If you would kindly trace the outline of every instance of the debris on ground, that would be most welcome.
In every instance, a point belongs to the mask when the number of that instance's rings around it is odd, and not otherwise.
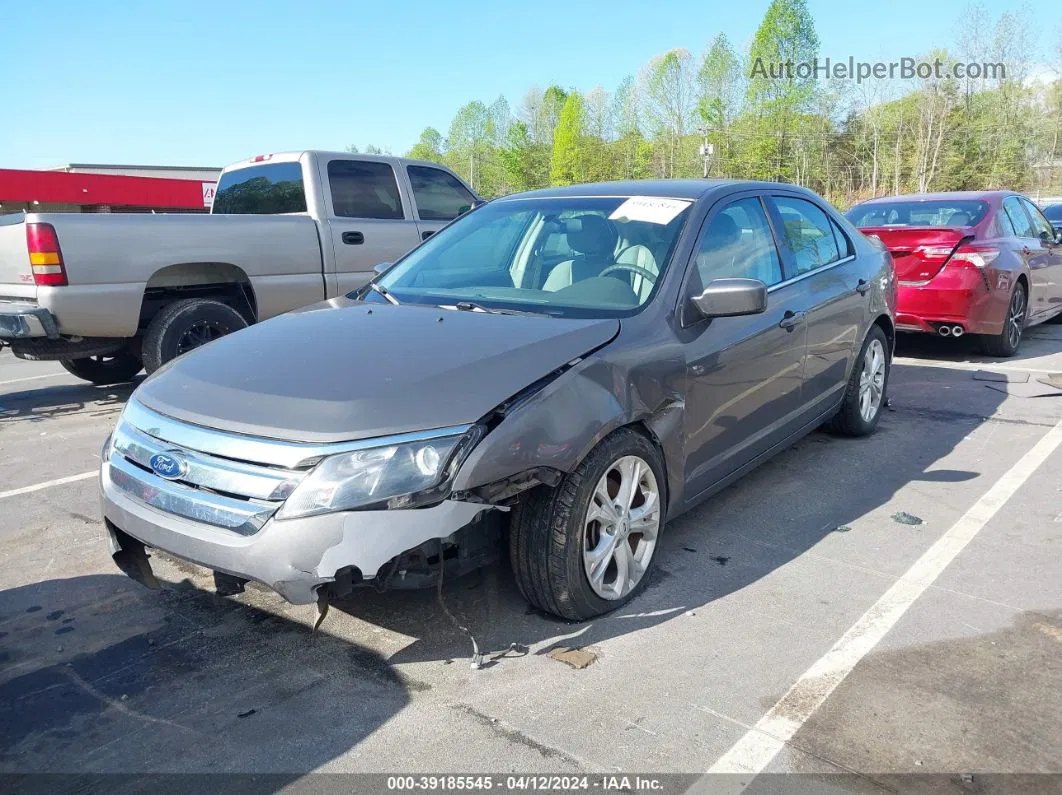
[[[695,553],[698,551],[694,548],[684,546],[683,549],[684,550],[691,553]]]
[[[575,669],[584,669],[597,660],[597,654],[584,648],[555,647],[547,653],[548,657],[566,664]]]
[[[924,522],[921,518],[906,512],[900,511],[892,515],[891,518],[898,523],[906,525],[915,526],[920,525]]]
[[[254,714],[256,714],[257,710],[253,708],[237,714],[237,716],[240,719],[248,717]]]
[[[719,556],[711,556],[710,559],[716,563],[721,566],[725,566],[731,558],[728,556],[717,555]]]
[[[833,529],[836,532],[848,532],[852,529],[850,526],[842,524]]]

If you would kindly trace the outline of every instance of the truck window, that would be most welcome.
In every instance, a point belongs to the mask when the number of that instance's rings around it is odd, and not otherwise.
[[[443,170],[425,166],[416,166],[410,165],[407,170],[420,219],[446,221],[454,219],[473,204],[475,198],[454,176]]]
[[[280,214],[305,212],[307,208],[301,166],[298,162],[262,164],[224,173],[220,179],[211,212],[215,214]]]
[[[395,173],[389,164],[380,162],[349,160],[333,160],[328,163],[328,176],[334,215],[340,217],[347,217],[371,219],[403,219],[404,215]]]

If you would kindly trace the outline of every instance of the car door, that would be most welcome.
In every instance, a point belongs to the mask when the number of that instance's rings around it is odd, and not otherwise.
[[[334,273],[328,274],[334,287],[330,294],[344,294],[367,283],[374,276],[373,267],[382,262],[395,260],[420,242],[419,232],[410,207],[404,203],[393,165],[389,161],[355,158],[332,158],[324,166],[329,230],[334,253]]]
[[[1023,264],[1028,270],[1030,285],[1028,300],[1028,320],[1042,314],[1046,308],[1045,295],[1048,291],[1050,276],[1050,251],[1044,251],[1037,236],[1032,222],[1022,205],[1018,196],[1009,196],[1001,203],[1011,225],[1014,229],[1018,244],[1014,249],[1017,256],[1021,258]]]
[[[1035,268],[1042,278],[1041,287],[1034,299],[1030,298],[1030,307],[1034,316],[1040,319],[1046,319],[1062,309],[1062,247],[1056,241],[1056,234],[1051,224],[1030,200],[1022,196],[1019,201],[1026,211],[1032,226],[1032,231],[1035,236],[1035,244],[1030,245],[1030,270]]]
[[[426,239],[451,221],[470,209],[476,201],[476,197],[455,175],[441,168],[420,164],[408,164],[405,169],[413,199],[415,216],[421,239]]]
[[[759,193],[729,196],[710,213],[700,231],[683,290],[683,324],[679,334],[686,351],[687,382],[685,398],[686,460],[686,492],[693,498],[747,464],[787,436],[800,409],[806,327],[803,289],[798,285],[787,285],[774,231]],[[729,277],[757,278],[769,287],[767,310],[762,314],[706,320],[687,311],[691,297],[699,293],[711,280]]]
[[[767,203],[780,236],[783,259],[799,284],[798,291],[804,295],[802,307],[807,313],[807,339],[802,399],[807,415],[814,415],[826,410],[840,399],[846,384],[851,361],[858,354],[862,341],[860,333],[866,322],[869,282],[872,277],[854,257],[854,247],[841,227],[825,208],[805,197],[780,193],[769,196]]]

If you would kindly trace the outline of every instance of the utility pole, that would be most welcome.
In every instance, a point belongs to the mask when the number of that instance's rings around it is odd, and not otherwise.
[[[711,156],[714,154],[714,145],[708,141],[708,127],[700,128],[703,138],[703,142],[699,149],[699,153],[703,160],[703,177],[707,179],[709,171],[709,164]]]

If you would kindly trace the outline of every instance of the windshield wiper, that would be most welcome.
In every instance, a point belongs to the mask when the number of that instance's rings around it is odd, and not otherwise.
[[[486,313],[495,314],[529,316],[542,316],[540,313],[486,306],[474,302],[464,301],[460,301],[453,305],[458,311],[480,311]]]
[[[376,292],[393,305],[400,305],[400,302],[387,289],[375,282],[368,282],[368,288]]]

